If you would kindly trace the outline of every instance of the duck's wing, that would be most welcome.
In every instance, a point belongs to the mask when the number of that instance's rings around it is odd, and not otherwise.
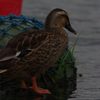
[[[46,32],[42,30],[29,30],[22,32],[17,35],[10,40],[6,45],[0,52],[0,62],[3,61],[18,57],[19,55],[26,54],[29,52],[30,52],[35,49],[39,46],[41,46],[41,45],[45,40],[47,37],[47,32]]]

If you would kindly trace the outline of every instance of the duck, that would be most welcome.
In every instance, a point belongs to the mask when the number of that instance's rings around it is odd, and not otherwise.
[[[59,8],[56,8],[52,10],[47,16],[44,23],[44,28],[43,30],[39,30],[33,29],[35,30],[29,30],[21,32],[9,40],[2,50],[0,52],[0,78],[6,78],[10,77],[11,78],[19,79],[21,83],[21,88],[29,88],[33,89],[34,92],[41,94],[51,94],[51,92],[47,89],[43,89],[39,87],[38,86],[36,80],[36,76],[43,73],[44,72],[50,68],[57,60],[60,56],[65,50],[67,45],[68,45],[68,36],[65,29],[75,34],[77,34],[77,33],[72,27],[70,23],[69,17],[68,13],[64,10]],[[32,86],[31,87],[27,87],[25,81],[23,81],[27,78],[30,78],[32,82]]]

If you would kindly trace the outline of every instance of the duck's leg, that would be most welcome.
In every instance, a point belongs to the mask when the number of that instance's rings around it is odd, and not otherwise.
[[[31,88],[35,91],[33,92],[36,92],[40,94],[51,94],[49,90],[40,88],[38,87],[36,81],[36,77],[31,77],[32,83],[32,87],[29,88]]]
[[[21,80],[21,88],[27,88],[24,80]]]

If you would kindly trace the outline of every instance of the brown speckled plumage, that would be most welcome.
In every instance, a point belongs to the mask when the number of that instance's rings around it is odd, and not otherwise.
[[[37,76],[37,75],[42,73],[52,66],[54,64],[65,49],[68,44],[68,35],[67,35],[65,30],[61,27],[64,27],[68,29],[70,31],[76,34],[76,32],[72,28],[69,21],[68,15],[64,10],[58,9],[54,9],[54,10],[50,12],[46,19],[45,24],[45,29],[43,30],[28,30],[20,33],[11,39],[7,44],[0,52],[0,68],[1,70],[8,69],[5,72],[0,74],[0,77],[6,77],[23,78],[27,78],[33,76]],[[30,52],[22,57],[19,57],[20,52],[24,52],[26,51],[29,50]]]

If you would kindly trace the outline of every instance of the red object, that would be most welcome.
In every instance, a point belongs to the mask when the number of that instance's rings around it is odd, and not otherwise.
[[[21,14],[22,4],[22,0],[0,0],[0,15],[2,15],[6,16],[12,13],[12,14],[16,15],[20,15]]]

